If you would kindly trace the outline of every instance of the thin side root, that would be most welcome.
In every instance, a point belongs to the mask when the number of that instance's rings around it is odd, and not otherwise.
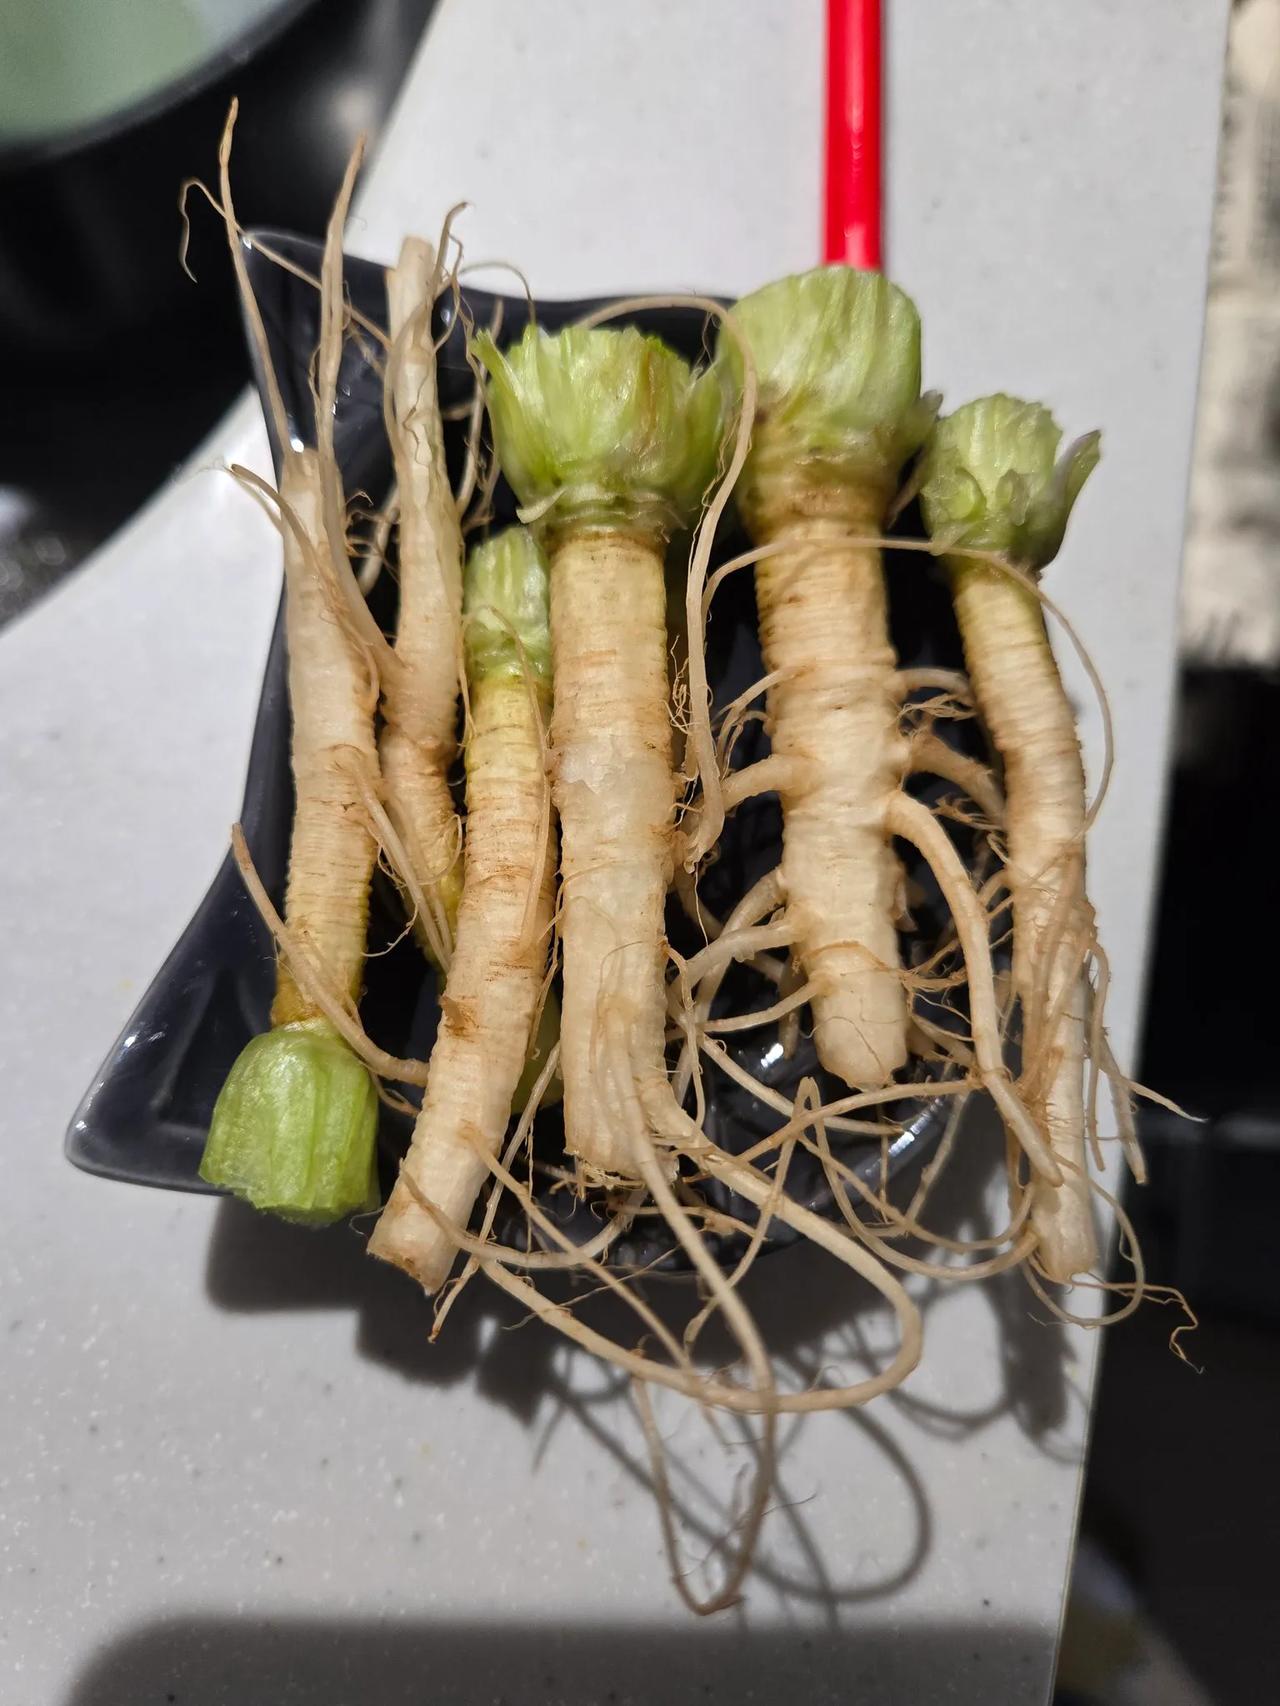
[[[998,1107],[1004,1122],[1037,1172],[1051,1184],[1062,1184],[1062,1173],[1047,1142],[1018,1095],[1002,1058],[1000,1017],[991,962],[987,919],[953,842],[924,806],[899,793],[889,803],[886,822],[890,832],[912,843],[929,863],[950,910],[967,970],[972,1035],[979,1080]]]
[[[959,752],[932,733],[920,732],[911,739],[909,750],[909,769],[914,773],[928,773],[955,784],[972,799],[989,823],[995,826],[1003,824],[1005,807],[1003,794],[990,769],[979,761]]]

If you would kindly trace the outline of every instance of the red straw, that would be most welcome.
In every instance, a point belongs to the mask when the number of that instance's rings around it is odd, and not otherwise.
[[[882,192],[881,185],[882,65],[881,0],[827,0],[827,105],[823,260],[879,270],[882,259]]]

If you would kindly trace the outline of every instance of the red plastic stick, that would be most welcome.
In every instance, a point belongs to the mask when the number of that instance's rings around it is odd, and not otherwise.
[[[827,0],[827,122],[826,126],[824,260],[878,270],[882,260],[882,190],[881,183],[882,65],[881,0]]]

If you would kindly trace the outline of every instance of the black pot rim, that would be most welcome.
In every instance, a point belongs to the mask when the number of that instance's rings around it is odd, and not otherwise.
[[[0,177],[66,159],[136,130],[196,97],[285,32],[305,12],[314,8],[320,0],[274,0],[273,6],[210,57],[166,83],[110,113],[49,137],[0,144]]]

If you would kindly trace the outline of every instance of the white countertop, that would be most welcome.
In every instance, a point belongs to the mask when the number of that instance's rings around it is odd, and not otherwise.
[[[695,1625],[671,1591],[651,1499],[627,1470],[639,1430],[607,1378],[535,1329],[507,1334],[478,1286],[433,1350],[412,1291],[364,1259],[350,1233],[299,1234],[213,1201],[115,1185],[76,1173],[61,1157],[61,1135],[80,1094],[215,870],[236,805],[279,578],[271,531],[213,462],[266,459],[255,411],[242,404],[182,477],[68,585],[0,637],[0,842],[3,846],[0,1137],[4,1162],[0,1410],[0,1697],[25,1706],[526,1703],[811,1701],[1040,1703],[1047,1695],[1071,1546],[1096,1340],[1037,1325],[1018,1286],[949,1292],[928,1302],[926,1359],[901,1396],[854,1418],[820,1417],[786,1430],[783,1491],[744,1610]],[[1178,569],[1216,146],[1225,0],[891,0],[889,264],[925,315],[927,379],[955,401],[997,386],[1051,399],[1070,432],[1103,424],[1107,452],[1050,582],[1092,649],[1112,696],[1121,758],[1092,849],[1092,885],[1115,968],[1113,1034],[1123,1055],[1133,1046],[1163,776]],[[382,258],[465,195],[468,253],[516,259],[545,295],[685,285],[738,291],[816,258],[820,142],[821,0],[747,7],[733,0],[443,0],[363,196],[351,246]],[[801,1254],[762,1267],[753,1300],[800,1365],[885,1343],[884,1317]],[[664,1405],[661,1418],[690,1476],[724,1487],[725,1467],[696,1420]]]

